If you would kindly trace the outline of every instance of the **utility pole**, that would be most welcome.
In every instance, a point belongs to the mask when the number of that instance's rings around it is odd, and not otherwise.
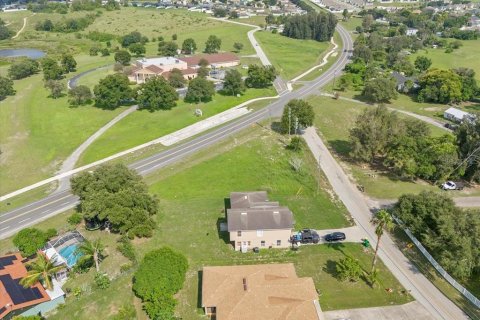
[[[291,130],[291,109],[292,108],[288,107],[288,134],[290,138]]]
[[[333,82],[333,86],[332,90],[334,93],[335,89],[335,85],[336,75],[337,70],[335,70],[334,73]]]
[[[298,117],[295,117],[294,122],[294,134],[297,134],[298,132]]]

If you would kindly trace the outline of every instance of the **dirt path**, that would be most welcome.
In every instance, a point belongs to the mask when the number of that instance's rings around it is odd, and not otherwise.
[[[23,25],[21,29],[17,32],[15,36],[12,37],[12,39],[16,39],[24,30],[27,25],[27,21],[28,17],[24,17],[23,20]],[[35,14],[34,12],[33,16]]]

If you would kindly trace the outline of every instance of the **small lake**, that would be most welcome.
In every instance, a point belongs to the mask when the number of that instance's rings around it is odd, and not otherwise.
[[[37,59],[41,58],[45,56],[45,52],[41,51],[42,50],[34,49],[24,48],[22,49],[6,49],[0,50],[0,57],[8,58],[19,57],[27,57],[33,59]]]

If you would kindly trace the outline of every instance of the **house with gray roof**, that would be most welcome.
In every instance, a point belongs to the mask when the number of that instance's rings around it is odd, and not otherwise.
[[[229,233],[230,239],[236,251],[240,251],[244,252],[254,248],[285,248],[290,246],[289,240],[291,236],[294,224],[293,215],[289,208],[280,206],[278,202],[269,201],[266,191],[260,191],[258,192],[233,192],[230,196],[230,207],[227,211],[227,230]]]

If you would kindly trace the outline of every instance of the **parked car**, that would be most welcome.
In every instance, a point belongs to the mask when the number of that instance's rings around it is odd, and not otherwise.
[[[441,188],[444,190],[461,190],[464,188],[464,184],[461,182],[447,181],[441,185]]]
[[[316,231],[311,229],[303,229],[301,232],[301,243],[304,244],[311,243],[316,244],[320,241],[320,237]]]
[[[342,241],[346,239],[346,235],[344,233],[340,232],[333,232],[335,233],[327,234],[325,237],[325,241],[330,242],[338,241]]]
[[[449,123],[445,123],[444,126],[444,127],[453,131],[455,131],[458,127],[458,125],[453,124]]]

